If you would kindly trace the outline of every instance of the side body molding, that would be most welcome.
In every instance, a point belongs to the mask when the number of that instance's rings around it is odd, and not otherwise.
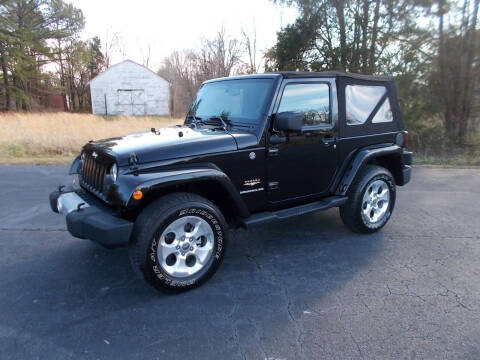
[[[120,190],[119,192],[129,196],[125,202],[130,206],[135,206],[137,201],[132,198],[133,191],[140,190],[147,196],[150,192],[171,186],[180,185],[191,183],[210,182],[224,189],[230,198],[232,205],[236,210],[240,217],[248,217],[250,213],[244,201],[228,176],[216,166],[212,164],[205,164],[205,167],[193,163],[192,166],[167,169],[154,172],[142,172],[142,169],[137,173],[124,176],[121,187],[128,187]]]
[[[391,145],[386,147],[372,148],[362,149],[354,156],[346,170],[337,188],[336,195],[345,196],[350,186],[358,172],[362,167],[365,164],[371,159],[382,156],[392,154],[396,154],[400,155],[403,151],[402,148],[397,145]]]

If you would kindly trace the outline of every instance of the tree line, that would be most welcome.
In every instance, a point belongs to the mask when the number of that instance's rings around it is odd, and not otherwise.
[[[98,36],[87,40],[80,40],[80,34],[84,27],[85,20],[81,10],[62,0],[0,0],[0,61],[2,76],[0,89],[3,109],[31,111],[33,104],[45,102],[52,94],[61,94],[64,111],[80,111],[89,107],[90,97],[88,91],[88,81],[105,68],[105,59]]]
[[[478,50],[477,21],[480,0],[449,1],[445,0],[276,0],[275,2],[296,6],[300,14],[295,23],[284,28],[278,34],[277,42],[266,54],[268,70],[309,70],[318,71],[336,69],[367,74],[391,74],[395,76],[404,119],[413,136],[412,145],[420,151],[432,150],[436,152],[455,147],[474,147],[478,145],[478,113],[475,109],[478,99],[479,54]]]
[[[411,147],[424,153],[437,153],[454,148],[477,148],[480,137],[478,133],[478,98],[479,56],[477,24],[479,0],[450,1],[446,0],[271,0],[275,3],[297,7],[299,15],[294,23],[278,31],[276,44],[262,54],[263,68],[267,71],[295,70],[308,71],[341,70],[365,74],[392,74],[395,78],[404,121],[410,131]],[[176,51],[166,60],[159,72],[173,84],[177,106],[174,114],[178,116],[185,112],[201,82],[212,77],[227,76],[237,73],[253,73],[258,71],[257,51],[255,38],[243,31],[244,39],[227,41],[222,30],[214,41],[205,41],[201,49],[197,50]],[[242,50],[248,60],[242,62]],[[224,61],[235,66],[221,66]]]
[[[243,30],[238,38],[230,37],[223,28],[212,39],[203,39],[198,49],[176,50],[163,61],[158,73],[171,83],[171,109],[173,117],[183,116],[202,82],[211,78],[265,71],[295,70],[308,71],[339,70],[367,74],[392,74],[395,78],[404,121],[410,132],[411,146],[418,151],[435,153],[454,147],[468,149],[478,146],[479,107],[478,102],[479,53],[477,23],[480,0],[270,0],[274,3],[296,7],[298,12],[297,21],[279,30],[275,44],[270,49],[258,49],[255,28],[250,31]],[[89,110],[90,104],[88,81],[109,66],[112,48],[118,41],[118,33],[103,45],[97,37],[81,41],[80,36],[85,21],[81,10],[61,0],[0,0],[0,106],[8,110],[30,110],[34,102],[50,93],[62,93],[63,109],[71,111]]]
[[[170,82],[172,91],[172,104],[171,108],[173,115],[177,117],[185,114],[197,91],[201,84],[205,81],[213,78],[226,77],[235,74],[245,74],[257,72],[258,68],[256,61],[256,36],[243,31],[245,41],[239,40],[231,37],[227,34],[225,29],[220,29],[213,39],[203,39],[200,48],[195,50],[181,50],[175,51],[165,59],[158,73]],[[245,52],[250,53],[247,61],[242,60]]]

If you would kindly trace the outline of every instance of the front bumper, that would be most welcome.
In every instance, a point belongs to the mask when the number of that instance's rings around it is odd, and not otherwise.
[[[118,217],[113,210],[96,202],[92,197],[82,190],[76,190],[64,187],[55,191],[50,194],[50,205],[53,211],[61,214],[66,215],[66,221],[67,229],[73,237],[91,240],[107,248],[115,248],[124,246],[128,244],[133,227],[133,222]]]

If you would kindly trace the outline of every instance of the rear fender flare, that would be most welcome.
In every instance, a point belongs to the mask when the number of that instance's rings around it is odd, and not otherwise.
[[[400,146],[396,145],[390,145],[382,147],[362,149],[354,156],[346,170],[339,184],[335,193],[342,196],[346,195],[353,181],[360,170],[369,160],[386,155],[393,154],[401,154],[403,150]]]

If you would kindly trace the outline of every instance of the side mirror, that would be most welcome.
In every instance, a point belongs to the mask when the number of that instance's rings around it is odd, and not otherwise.
[[[274,122],[274,129],[281,131],[301,131],[303,124],[303,113],[293,112],[281,112],[276,114]]]

